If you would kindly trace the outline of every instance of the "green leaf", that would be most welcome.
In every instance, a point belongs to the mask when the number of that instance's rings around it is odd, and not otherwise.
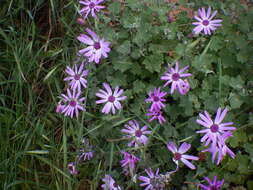
[[[115,15],[119,14],[121,9],[120,10],[121,6],[120,2],[114,1],[116,2],[112,2],[114,3],[109,4],[108,8],[110,12],[114,15]]]
[[[143,60],[143,64],[144,64],[146,69],[153,73],[155,71],[159,73],[161,70],[161,66],[163,62],[163,55],[161,54],[153,54],[145,58],[144,62]]]
[[[243,103],[243,102],[240,98],[240,96],[233,94],[232,94],[230,98],[230,104],[232,109],[240,108],[240,107]]]
[[[131,44],[129,40],[127,40],[125,41],[115,50],[124,55],[128,55],[130,53],[131,49]]]

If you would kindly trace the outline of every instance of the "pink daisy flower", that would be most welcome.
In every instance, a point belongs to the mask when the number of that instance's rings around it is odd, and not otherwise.
[[[72,90],[76,90],[76,87],[79,92],[81,90],[81,86],[84,86],[82,87],[87,88],[87,80],[85,78],[88,74],[88,70],[85,70],[84,68],[84,64],[82,63],[78,69],[77,63],[76,65],[75,63],[74,68],[70,68],[68,65],[65,71],[69,76],[65,78],[64,77],[64,81],[70,81],[70,83],[69,83]]]
[[[227,154],[229,154],[231,158],[235,159],[235,154],[229,149],[225,143],[225,142],[228,138],[232,136],[232,134],[231,132],[227,132],[222,135],[219,141],[218,141],[216,146],[214,145],[210,146],[209,148],[202,151],[202,152],[206,152],[207,151],[211,153],[212,153],[212,162],[214,162],[217,154],[218,153],[216,164],[219,165],[220,163],[226,155]]]
[[[123,92],[123,89],[118,89],[120,88],[117,86],[113,93],[111,88],[107,83],[103,83],[105,90],[100,89],[95,95],[102,99],[95,102],[98,104],[105,103],[105,105],[102,110],[102,113],[109,114],[111,111],[114,115],[116,113],[116,109],[120,110],[122,107],[120,101],[124,100],[128,97],[124,96],[122,96]]]
[[[159,168],[155,171],[157,172],[153,172],[151,168],[147,169],[145,169],[145,173],[146,172],[148,176],[141,176],[138,178],[140,181],[144,181],[140,184],[141,187],[146,186],[144,190],[163,190],[165,187],[164,181],[159,174]]]
[[[72,93],[68,88],[67,91],[67,95],[61,94],[63,98],[63,102],[66,104],[63,110],[62,109],[62,114],[63,112],[65,116],[70,116],[72,118],[75,113],[76,117],[78,116],[80,110],[84,111],[85,109],[83,105],[83,103],[85,100],[85,98],[84,97],[80,98],[81,92],[82,91],[77,91],[77,93],[75,89]]]
[[[177,165],[177,166],[179,165],[179,161],[182,161],[185,165],[191,169],[196,169],[196,167],[190,162],[187,160],[196,160],[200,159],[198,157],[184,154],[186,152],[190,149],[191,145],[187,143],[184,142],[179,148],[179,150],[173,142],[169,142],[167,145],[167,147],[174,155],[173,160]]]
[[[99,38],[96,33],[91,30],[87,28],[86,31],[92,38],[84,34],[79,35],[77,38],[78,40],[87,45],[89,46],[81,50],[79,50],[79,53],[85,55],[83,56],[87,57],[89,62],[93,62],[94,60],[96,63],[100,63],[99,62],[102,57],[108,57],[108,54],[106,53],[110,52],[110,43],[104,40]]]
[[[153,110],[153,111],[151,110],[150,109],[146,115],[149,117],[150,117],[148,121],[150,122],[154,120],[158,120],[160,124],[165,123],[163,122],[167,122],[166,121],[162,114],[164,113],[160,110]]]
[[[146,134],[151,134],[151,131],[148,131],[147,128],[149,127],[145,126],[144,126],[141,128],[136,120],[131,120],[126,124],[125,125],[125,129],[122,129],[121,132],[128,134],[125,136],[127,139],[131,139],[131,140],[128,144],[129,147],[133,146],[136,147],[143,145],[146,145],[148,142],[148,137],[147,139]]]
[[[76,168],[76,163],[75,162],[71,162],[67,164],[69,165],[67,166],[69,171],[71,175],[77,175],[78,174],[78,170]]]
[[[105,183],[101,185],[102,189],[105,190],[121,190],[120,186],[116,185],[115,180],[109,175],[105,175],[105,177],[101,180]]]
[[[201,184],[197,185],[200,187],[201,187],[202,190],[221,190],[221,187],[224,183],[224,179],[220,180],[222,181],[217,181],[217,177],[215,175],[212,182],[209,178],[205,177],[203,178],[208,182],[208,186]]]
[[[183,80],[180,78],[184,77],[188,77],[192,75],[193,74],[188,73],[184,73],[188,68],[188,66],[185,67],[179,70],[179,64],[180,63],[176,62],[175,68],[173,68],[171,67],[161,78],[161,80],[165,80],[167,81],[164,85],[164,87],[170,84],[171,82],[171,88],[170,93],[173,94],[175,90],[183,91],[183,90],[179,88],[181,88],[181,84]]]
[[[188,81],[187,80],[186,78],[185,80],[181,80],[179,84],[179,88],[178,89],[180,94],[183,95],[187,94],[190,89],[190,85]]]
[[[84,15],[84,18],[88,18],[87,17],[91,12],[92,17],[96,18],[97,17],[95,13],[100,11],[100,10],[105,8],[105,6],[100,5],[100,4],[105,1],[103,0],[86,0],[82,1],[79,1],[80,4],[84,5],[84,9],[83,7],[80,11],[80,13]]]
[[[221,108],[218,108],[214,122],[213,120],[212,120],[207,111],[204,111],[204,115],[200,113],[199,115],[201,119],[197,119],[196,122],[206,128],[195,133],[205,133],[205,135],[201,138],[201,142],[202,142],[206,141],[205,146],[206,146],[211,142],[212,142],[212,146],[216,147],[217,142],[219,139],[222,143],[222,140],[221,135],[229,131],[232,131],[236,129],[237,128],[233,127],[232,128],[233,122],[230,122],[222,123],[222,121],[225,117],[227,113],[228,110],[225,108],[222,112]]]
[[[156,89],[156,87],[153,92],[151,90],[149,93],[149,98],[146,99],[145,102],[152,102],[151,109],[152,110],[160,110],[160,109],[165,107],[165,104],[162,103],[165,102],[164,96],[168,95],[167,94],[166,92],[160,92],[160,88]]]
[[[55,109],[56,113],[62,113],[62,112],[65,107],[65,105],[61,102],[63,101],[59,101],[56,107],[56,111]]]
[[[204,32],[205,35],[212,35],[210,34],[218,28],[216,27],[220,27],[221,25],[222,20],[220,19],[213,19],[217,13],[217,11],[214,11],[211,15],[211,8],[209,7],[207,11],[207,13],[205,9],[206,8],[202,8],[198,9],[198,16],[194,16],[194,17],[197,21],[198,22],[193,22],[192,24],[197,26],[193,29],[193,31],[195,34],[199,34],[200,32]]]
[[[123,169],[126,175],[127,175],[129,174],[129,170],[133,172],[133,171],[135,168],[137,162],[141,160],[140,159],[132,154],[127,153],[129,152],[124,152],[124,150],[122,153],[124,157],[124,159],[120,161],[121,166]]]

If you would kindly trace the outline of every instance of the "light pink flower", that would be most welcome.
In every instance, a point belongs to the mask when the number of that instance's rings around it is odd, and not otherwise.
[[[218,140],[222,140],[221,135],[229,131],[232,131],[236,129],[237,128],[233,127],[232,128],[233,122],[230,122],[222,123],[222,121],[225,117],[227,113],[227,108],[225,108],[222,112],[221,108],[218,108],[216,115],[215,120],[213,121],[207,111],[204,111],[204,115],[200,113],[199,115],[201,119],[197,119],[196,122],[206,128],[196,132],[197,133],[205,133],[205,135],[201,138],[201,142],[202,142],[206,141],[205,146],[206,146],[211,142],[212,142],[214,147],[215,147]]]
[[[144,127],[140,128],[139,123],[135,120],[130,120],[126,125],[125,123],[125,128],[120,131],[127,134],[125,137],[131,140],[128,144],[128,146],[132,146],[137,147],[142,145],[146,145],[148,143],[148,139],[146,135],[147,134],[152,134],[150,133],[152,132],[147,130],[148,127],[146,126],[142,126]]]
[[[85,78],[88,74],[88,70],[85,70],[84,68],[84,64],[82,63],[78,69],[77,63],[76,65],[75,63],[74,68],[70,68],[68,65],[65,71],[69,76],[65,78],[64,77],[64,81],[70,81],[70,83],[69,83],[72,90],[76,90],[76,88],[79,92],[81,90],[81,86],[84,86],[82,87],[87,88],[87,80]]]
[[[99,5],[105,1],[103,0],[85,0],[83,1],[79,1],[80,4],[84,5],[84,9],[83,7],[80,11],[80,13],[84,15],[84,18],[88,18],[87,17],[91,12],[92,17],[96,18],[97,16],[96,17],[96,12],[99,12],[100,10],[105,8],[105,6]]]
[[[161,78],[161,80],[166,80],[166,84],[165,82],[164,87],[170,84],[171,82],[171,88],[170,93],[173,94],[175,90],[183,91],[184,90],[180,89],[182,85],[181,84],[183,80],[180,78],[187,77],[193,75],[189,73],[184,73],[188,68],[188,66],[185,67],[181,69],[179,69],[179,64],[180,63],[176,62],[175,68],[172,67],[168,69],[168,70]]]
[[[82,91],[77,91],[77,93],[75,89],[72,93],[69,88],[68,90],[67,88],[67,95],[62,94],[63,100],[64,103],[66,104],[63,110],[62,109],[62,114],[63,112],[65,116],[70,116],[72,118],[75,113],[76,117],[78,116],[80,110],[84,111],[85,109],[83,103],[85,100],[85,98],[84,97],[80,98],[81,92]]]
[[[67,166],[71,175],[77,175],[78,173],[77,169],[76,168],[76,163],[75,162],[71,162],[67,164],[69,165]]]
[[[102,189],[105,190],[121,190],[120,186],[116,185],[115,180],[109,175],[105,175],[105,177],[101,180],[105,183],[101,185]]]
[[[95,102],[98,104],[105,103],[105,105],[102,110],[102,113],[109,114],[111,111],[114,115],[116,113],[116,109],[120,110],[122,107],[120,101],[124,100],[128,97],[124,96],[122,96],[123,92],[123,89],[119,89],[118,85],[113,92],[111,88],[108,83],[103,83],[105,90],[100,89],[95,95],[102,99]]]
[[[94,61],[97,63],[99,63],[101,58],[104,57],[108,57],[108,54],[106,53],[110,52],[110,43],[104,40],[99,38],[96,33],[91,30],[87,28],[86,31],[92,38],[84,34],[79,35],[77,38],[78,40],[87,45],[89,46],[85,48],[80,50],[79,49],[79,53],[85,55],[83,56],[87,57],[89,62],[93,62]]]
[[[196,169],[196,167],[190,162],[187,160],[196,160],[200,159],[198,157],[184,154],[186,152],[190,149],[191,145],[187,143],[184,142],[179,148],[179,150],[173,142],[169,142],[167,145],[167,148],[172,152],[174,156],[173,157],[173,161],[178,165],[179,165],[179,161],[182,161],[185,165],[191,169]]]
[[[204,32],[205,35],[212,35],[210,34],[218,28],[216,27],[220,27],[221,25],[222,20],[220,19],[213,19],[217,13],[217,11],[214,11],[211,15],[211,8],[209,7],[207,11],[207,13],[205,9],[206,8],[202,8],[198,9],[198,16],[194,16],[194,18],[198,21],[191,24],[196,25],[196,26],[193,30],[193,31],[195,34],[199,34],[200,32]]]
[[[190,85],[188,81],[187,80],[186,78],[185,80],[181,80],[179,84],[179,88],[178,89],[180,94],[183,95],[187,94],[190,89]]]

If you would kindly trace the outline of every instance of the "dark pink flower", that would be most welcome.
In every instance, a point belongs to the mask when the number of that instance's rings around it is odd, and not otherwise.
[[[160,109],[165,107],[165,104],[162,103],[165,102],[164,96],[168,95],[167,94],[166,92],[161,92],[159,87],[158,89],[155,88],[153,92],[151,90],[149,93],[149,98],[146,99],[145,102],[151,102],[152,104],[150,109],[153,110],[160,110]]]
[[[154,120],[158,120],[160,124],[164,123],[166,121],[162,114],[164,113],[160,110],[155,110],[151,111],[153,110],[148,110],[148,113],[146,115],[151,118],[148,120],[150,122]]]

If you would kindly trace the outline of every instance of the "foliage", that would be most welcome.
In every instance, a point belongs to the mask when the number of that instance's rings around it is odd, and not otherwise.
[[[121,150],[134,151],[142,161],[138,166],[138,172],[142,175],[145,168],[150,167],[155,169],[159,167],[161,172],[175,170],[175,165],[165,143],[169,141],[180,142],[186,141],[192,145],[191,152],[197,156],[203,148],[200,142],[200,136],[194,132],[202,127],[195,122],[199,112],[206,110],[214,115],[218,107],[229,107],[228,121],[233,121],[237,129],[228,144],[236,154],[235,160],[226,157],[218,167],[212,163],[210,153],[205,153],[201,161],[193,163],[198,167],[194,172],[183,166],[173,177],[169,189],[196,189],[195,183],[200,183],[204,176],[225,178],[224,189],[235,188],[243,188],[252,189],[253,161],[253,125],[252,102],[253,24],[253,7],[251,1],[242,0],[212,1],[182,0],[176,1],[144,0],[106,1],[107,10],[103,13],[98,14],[98,19],[87,18],[85,25],[77,25],[76,20],[80,8],[77,1],[25,1],[19,0],[2,3],[0,13],[0,61],[0,84],[1,92],[0,96],[1,172],[0,176],[2,189],[98,189],[104,174],[111,174],[124,189],[142,189],[131,178],[123,176],[119,161],[122,159]],[[109,58],[103,60],[101,64],[89,64],[88,89],[83,93],[87,99],[85,111],[76,119],[65,118],[55,112],[59,94],[66,90],[63,80],[65,67],[77,61],[76,53],[81,47],[76,38],[87,26],[112,43]],[[147,123],[146,111],[149,105],[144,102],[150,89],[164,85],[160,78],[167,68],[178,60],[182,66],[189,65],[193,75],[190,79],[191,91],[183,97],[178,94],[168,95],[164,114],[167,122],[161,125],[156,122]],[[123,110],[115,116],[100,114],[101,106],[96,105],[95,93],[101,87],[103,82],[109,82],[113,87],[117,85],[126,90],[125,95],[129,98],[123,104]],[[212,36],[195,36],[191,35],[193,19],[186,10],[197,12],[197,8],[209,6],[218,11],[218,17],[223,19],[222,26]],[[149,144],[140,150],[134,150],[128,147],[126,141],[122,140],[121,130],[126,122],[131,119],[136,119],[153,129]],[[75,159],[83,136],[88,137],[95,148],[95,157],[91,161],[85,162],[78,167],[79,175],[75,177],[71,176],[66,168],[67,163]],[[169,12],[179,10],[172,21],[168,21]],[[162,88],[169,93],[169,87]]]

